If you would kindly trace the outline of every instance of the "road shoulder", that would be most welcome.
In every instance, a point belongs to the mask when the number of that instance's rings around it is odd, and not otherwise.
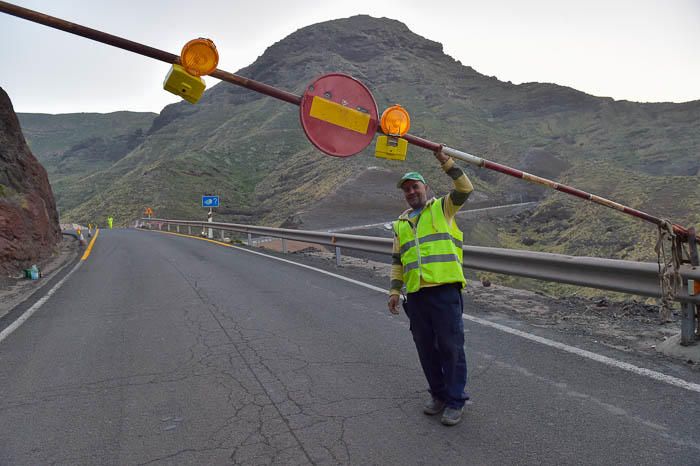
[[[68,235],[64,235],[56,253],[52,257],[38,265],[42,275],[39,280],[29,280],[20,276],[14,277],[4,277],[0,282],[0,331],[11,323],[16,315],[20,315],[22,310],[27,308],[55,283],[63,277],[79,259],[83,251],[83,247],[75,237]]]

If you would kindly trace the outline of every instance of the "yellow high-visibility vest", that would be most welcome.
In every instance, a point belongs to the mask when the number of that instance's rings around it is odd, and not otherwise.
[[[437,199],[427,204],[419,215],[415,228],[408,219],[400,219],[392,223],[400,244],[400,255],[403,268],[403,278],[408,294],[420,290],[421,278],[424,282],[437,284],[460,283],[463,287],[466,283],[462,268],[463,258],[462,246],[463,242],[463,234],[454,221],[449,225],[443,211],[442,199]]]

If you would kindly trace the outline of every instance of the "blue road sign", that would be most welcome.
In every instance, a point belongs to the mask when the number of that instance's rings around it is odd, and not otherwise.
[[[202,207],[210,208],[219,207],[219,197],[217,196],[202,196]]]

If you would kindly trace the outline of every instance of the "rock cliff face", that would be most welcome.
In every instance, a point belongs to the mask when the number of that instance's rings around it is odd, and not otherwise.
[[[45,170],[30,151],[26,143],[17,118],[8,95],[0,87],[0,274],[4,275],[13,274],[51,255],[61,238],[58,216],[53,194]]]

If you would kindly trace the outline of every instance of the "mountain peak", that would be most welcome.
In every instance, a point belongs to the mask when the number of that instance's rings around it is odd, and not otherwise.
[[[269,48],[266,52],[295,54],[300,50],[316,49],[332,53],[334,52],[349,60],[365,61],[389,53],[395,53],[401,50],[411,51],[418,49],[442,53],[442,44],[427,39],[414,33],[403,23],[397,20],[383,17],[378,18],[367,15],[357,15],[351,17],[326,21],[301,28]]]
[[[326,21],[301,28],[267,48],[251,65],[238,71],[237,74],[294,92],[302,92],[307,84],[322,75],[333,72],[347,73],[371,86],[387,80],[386,76],[404,76],[414,62],[431,63],[435,68],[459,64],[454,59],[444,54],[442,44],[425,38],[413,32],[403,23],[395,19],[374,17],[367,15],[357,15],[351,17]],[[217,87],[214,92],[208,92],[202,102],[207,103],[218,99],[230,103],[240,104],[261,98],[247,90],[227,85]],[[459,66],[463,72],[473,73],[472,68]],[[407,81],[415,81],[414,77]]]

